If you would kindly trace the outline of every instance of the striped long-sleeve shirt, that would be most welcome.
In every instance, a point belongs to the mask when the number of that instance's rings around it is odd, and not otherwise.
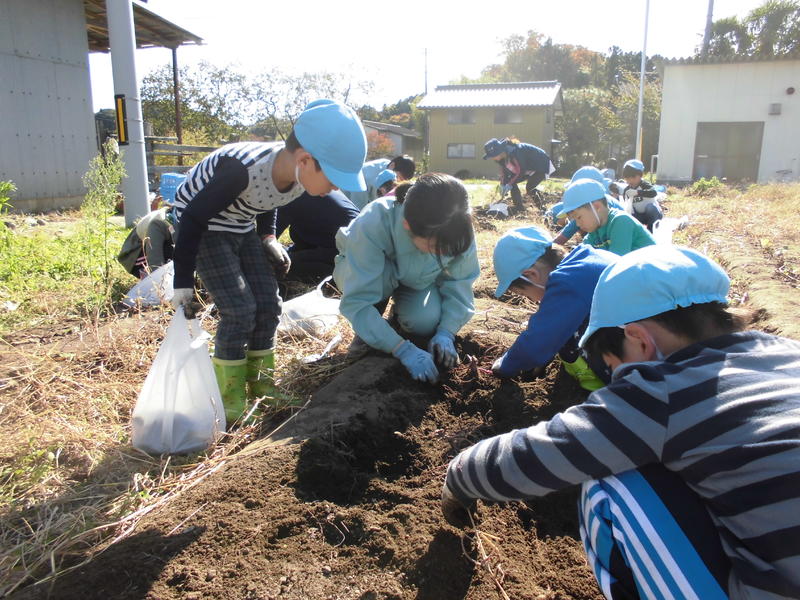
[[[683,349],[658,362],[623,365],[616,370],[612,384],[591,394],[587,401],[534,426],[487,439],[461,452],[449,465],[446,484],[461,501],[477,498],[502,501],[540,496],[571,485],[659,462],[678,474],[703,501],[718,530],[724,548],[731,560],[730,597],[735,598],[800,598],[800,343],[756,332],[744,332],[715,338]]]

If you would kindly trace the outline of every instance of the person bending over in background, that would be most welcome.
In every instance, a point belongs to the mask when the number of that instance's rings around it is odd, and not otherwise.
[[[552,161],[545,151],[536,146],[521,142],[515,138],[505,138],[501,140],[493,138],[485,142],[483,159],[492,159],[497,162],[500,169],[500,181],[503,194],[510,193],[517,210],[521,210],[523,206],[522,195],[516,183],[526,180],[526,192],[529,196],[542,181],[555,171]]]
[[[279,238],[288,227],[292,244],[286,249],[292,263],[285,279],[304,281],[312,280],[317,282],[332,274],[337,253],[335,237],[339,228],[346,226],[359,214],[358,210],[346,196],[339,191],[332,191],[320,197],[313,196],[306,192],[277,210],[276,228],[275,235]]]
[[[324,195],[339,187],[345,189],[365,189],[361,169],[366,153],[366,137],[360,121],[352,109],[335,101],[323,99],[311,102],[297,119],[293,131],[285,142],[245,142],[223,146],[194,166],[176,192],[175,209],[179,224],[174,256],[174,306],[186,306],[193,300],[194,268],[219,309],[220,317],[216,335],[213,362],[228,422],[233,424],[247,409],[247,400],[257,398],[277,399],[273,381],[275,335],[281,310],[275,271],[286,273],[290,265],[289,255],[275,237],[275,208],[286,205],[305,191],[314,196]],[[315,219],[312,211],[307,219]]]
[[[474,315],[473,283],[480,273],[467,191],[460,181],[450,175],[431,173],[420,176],[413,184],[406,182],[396,188],[396,198],[386,197],[375,200],[347,227],[340,230],[336,238],[339,254],[334,272],[335,281],[342,293],[340,311],[349,320],[358,339],[372,347],[397,357],[416,380],[435,382],[439,376],[436,362],[448,369],[459,361],[454,342],[455,335]],[[432,336],[426,350],[422,350],[395,330],[382,316],[390,298],[394,299],[394,313],[401,332],[423,337]]]
[[[364,164],[362,171],[367,187],[367,189],[363,191],[346,192],[346,194],[356,207],[361,211],[367,204],[381,195],[378,189],[380,186],[376,184],[377,177],[387,169],[395,173],[397,181],[404,181],[412,178],[415,170],[415,164],[412,158],[404,155],[390,160],[385,158],[372,160]]]
[[[611,383],[549,421],[481,441],[457,455],[449,465],[442,495],[442,509],[449,522],[462,526],[476,499],[505,501],[537,497],[571,485],[582,484],[578,514],[580,534],[591,567],[606,598],[700,598],[704,600],[735,598],[800,598],[800,551],[797,534],[800,502],[800,342],[745,329],[747,321],[726,306],[729,279],[717,264],[694,250],[672,246],[651,246],[627,254],[603,271],[593,297],[589,326],[580,342],[614,369]]]
[[[622,176],[627,184],[624,194],[625,201],[631,206],[630,213],[652,232],[654,223],[663,218],[663,212],[657,200],[658,191],[647,181],[643,180],[644,165],[640,160],[630,159],[623,166]]]
[[[175,219],[170,205],[150,212],[138,221],[125,240],[117,258],[127,271],[140,279],[172,259],[174,245],[175,227]]]
[[[545,230],[530,226],[513,229],[501,236],[494,249],[494,268],[499,283],[494,296],[500,298],[507,290],[522,295],[539,304],[539,308],[530,318],[527,328],[507,351],[492,366],[493,373],[500,377],[513,377],[525,372],[544,367],[557,355],[567,372],[575,378],[583,388],[592,392],[609,382],[611,373],[600,358],[593,360],[578,348],[578,340],[587,326],[593,291],[602,271],[617,259],[617,255],[582,244],[569,253],[564,247],[554,244]]]
[[[645,246],[655,244],[654,238],[641,224],[625,212],[609,207],[609,198],[603,185],[592,179],[580,179],[570,184],[565,191],[563,198],[562,214],[569,216],[581,230],[587,232],[583,243],[621,255]]]

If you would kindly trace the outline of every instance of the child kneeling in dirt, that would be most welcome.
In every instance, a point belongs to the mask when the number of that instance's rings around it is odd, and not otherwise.
[[[603,270],[618,259],[617,255],[582,244],[568,253],[564,247],[553,243],[548,233],[535,226],[515,228],[504,234],[496,244],[493,257],[498,283],[495,295],[499,299],[507,290],[522,295],[539,304],[539,308],[530,318],[527,328],[503,356],[497,359],[491,369],[498,377],[512,377],[524,372],[545,367],[557,354],[568,373],[577,379],[583,388],[592,391],[601,388],[610,381],[610,371],[598,356],[595,361],[578,348],[578,340],[587,326],[593,291]]]
[[[663,218],[663,212],[657,200],[658,192],[648,181],[643,180],[644,165],[640,160],[632,159],[626,162],[623,167],[622,176],[628,186],[624,192],[625,202],[630,204],[631,214],[652,232],[654,223]]]
[[[233,423],[248,410],[247,400],[259,398],[275,403],[278,395],[273,384],[275,335],[282,307],[276,280],[276,270],[285,275],[290,265],[289,255],[275,237],[275,208],[285,205],[306,191],[313,196],[325,195],[334,189],[366,189],[361,170],[366,153],[366,137],[360,121],[354,111],[341,103],[323,99],[310,103],[295,122],[293,130],[286,142],[244,142],[223,146],[194,166],[176,192],[175,209],[178,220],[178,232],[174,255],[174,307],[185,306],[193,301],[194,267],[219,309],[220,319],[216,333],[213,363],[228,422]]]
[[[590,564],[606,598],[800,598],[800,551],[796,534],[800,512],[800,425],[800,346],[799,342],[745,329],[747,321],[726,306],[729,279],[717,264],[696,251],[672,246],[652,246],[627,254],[604,271],[594,292],[589,325],[580,342],[614,369],[612,383],[590,395],[587,401],[534,426],[484,440],[460,453],[449,465],[441,503],[446,519],[460,525],[477,498],[504,502],[542,496],[557,489],[581,483],[579,514],[580,532]]]
[[[642,224],[626,213],[609,206],[610,197],[607,196],[605,188],[602,184],[592,179],[578,179],[567,188],[563,196],[562,214],[569,216],[581,230],[587,232],[582,243],[621,255],[646,246],[655,244],[655,240]]]
[[[434,359],[447,369],[457,363],[458,357],[454,343],[455,334],[468,322],[474,313],[473,283],[480,274],[467,191],[460,181],[450,175],[430,173],[420,176],[413,185],[405,182],[396,188],[394,197],[383,197],[371,202],[348,227],[340,229],[336,239],[339,252],[334,273],[336,284],[342,292],[340,311],[350,322],[357,337],[353,346],[363,343],[397,357],[416,380],[435,382],[439,375]],[[382,316],[390,297],[394,299],[394,312],[401,331],[417,336],[432,337],[426,351],[401,336]]]

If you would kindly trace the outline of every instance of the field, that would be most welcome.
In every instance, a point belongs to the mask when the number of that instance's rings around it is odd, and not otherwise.
[[[475,287],[478,313],[458,338],[463,362],[434,386],[412,383],[396,360],[374,353],[356,361],[344,353],[352,332],[344,321],[322,340],[281,339],[278,372],[287,391],[312,399],[301,412],[273,414],[260,426],[240,430],[201,456],[153,459],[128,446],[130,412],[169,319],[169,311],[119,312],[97,301],[96,278],[70,275],[62,285],[35,292],[33,276],[13,288],[1,277],[2,300],[19,306],[3,315],[0,384],[0,591],[14,598],[213,598],[448,599],[452,598],[597,599],[602,597],[584,560],[575,520],[576,490],[568,490],[528,503],[481,506],[477,529],[463,533],[448,526],[440,516],[438,498],[446,464],[458,450],[482,438],[542,420],[585,397],[579,387],[553,363],[539,379],[500,381],[487,372],[492,362],[520,332],[534,306],[514,299],[494,300],[491,252],[495,240],[506,228],[539,220],[533,209],[518,219],[498,221],[481,214],[495,192],[494,186],[474,184],[472,193],[483,273]],[[780,184],[737,189],[724,186],[669,191],[668,216],[689,215],[689,227],[677,233],[674,240],[708,252],[728,269],[733,279],[731,301],[758,310],[760,328],[799,339],[800,234],[795,221],[800,205],[800,185]],[[37,232],[61,230],[66,241],[81,235],[80,214],[49,216],[36,228],[15,217],[14,235],[36,238]],[[328,359],[305,365],[301,357],[319,351],[338,332],[344,340]],[[116,271],[101,281],[111,294],[134,282]],[[124,232],[110,230],[115,244]]]

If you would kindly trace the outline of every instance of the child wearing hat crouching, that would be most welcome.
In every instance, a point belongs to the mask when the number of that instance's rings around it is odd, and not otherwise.
[[[275,236],[275,208],[288,204],[305,192],[313,196],[323,196],[336,189],[365,190],[366,186],[361,171],[367,148],[365,132],[355,112],[343,104],[327,99],[310,102],[296,120],[287,142],[245,142],[226,145],[212,153],[192,168],[176,193],[174,208],[179,225],[174,254],[174,306],[186,308],[192,302],[195,269],[219,309],[220,317],[216,335],[213,362],[228,424],[233,423],[248,411],[248,400],[260,398],[273,403],[279,398],[273,383],[275,334],[282,309],[275,272],[285,274],[290,268],[290,257]]]
[[[553,243],[548,233],[539,227],[529,226],[510,230],[500,238],[494,249],[494,266],[498,281],[495,297],[500,298],[507,290],[539,303],[539,309],[530,317],[527,328],[504,354],[493,363],[492,371],[498,377],[511,377],[545,366],[557,355],[566,371],[576,379],[583,388],[592,392],[609,382],[611,373],[600,357],[590,357],[578,347],[578,341],[587,326],[593,290],[603,270],[618,259],[617,255],[582,244],[569,252],[562,246]]]
[[[583,239],[583,243],[621,255],[646,246],[655,244],[655,240],[642,224],[625,212],[609,206],[610,197],[607,197],[604,185],[593,179],[584,178],[572,182],[565,191],[562,200],[561,215],[566,215],[573,220],[579,229],[588,233]]]
[[[460,526],[477,499],[505,501],[536,497],[571,485],[582,484],[579,502],[580,533],[590,565],[606,598],[800,598],[800,394],[800,342],[745,329],[747,321],[725,304],[730,281],[720,266],[694,250],[672,246],[651,246],[627,254],[605,269],[595,288],[588,327],[580,343],[614,369],[611,383],[549,421],[482,441],[458,454],[450,463],[442,495],[442,508],[447,521]]]
[[[631,214],[652,232],[654,223],[663,218],[663,212],[657,200],[658,192],[649,182],[643,179],[644,165],[641,160],[631,159],[626,162],[623,167],[622,176],[627,185],[624,191],[624,198],[630,209]]]

